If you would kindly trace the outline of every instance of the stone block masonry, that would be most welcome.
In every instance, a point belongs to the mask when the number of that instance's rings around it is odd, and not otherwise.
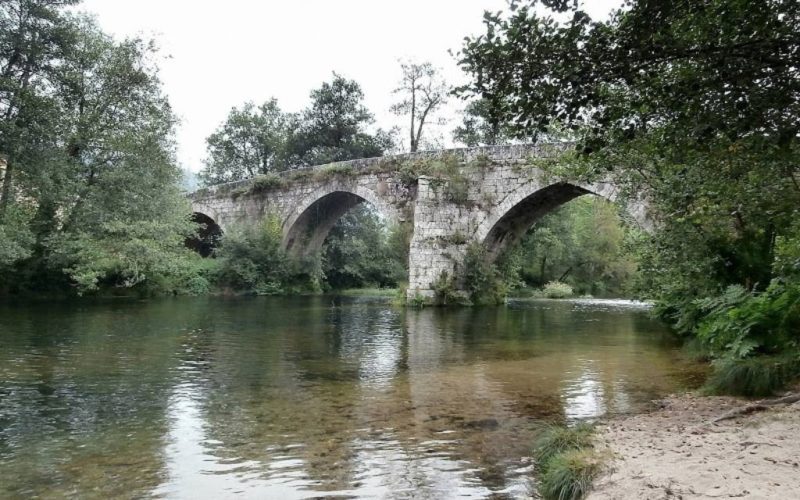
[[[434,284],[443,274],[454,279],[457,287],[463,285],[463,261],[467,247],[472,243],[484,244],[489,259],[494,259],[515,242],[542,216],[578,195],[593,194],[615,201],[620,190],[611,182],[587,183],[554,175],[537,166],[544,159],[556,161],[573,146],[569,143],[497,146],[425,152],[340,162],[205,188],[191,194],[193,210],[212,218],[224,231],[239,222],[255,222],[271,214],[281,221],[284,248],[293,255],[310,254],[319,250],[327,234],[339,218],[357,204],[367,202],[390,223],[412,223],[413,230],[409,252],[408,298],[434,299]],[[645,227],[649,227],[646,204],[639,200],[627,200],[627,207],[633,218]]]

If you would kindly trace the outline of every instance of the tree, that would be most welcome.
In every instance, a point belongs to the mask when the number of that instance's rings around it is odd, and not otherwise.
[[[51,135],[50,130],[57,116],[50,92],[58,65],[71,45],[73,33],[69,28],[62,12],[63,7],[76,4],[78,0],[9,0],[0,4],[0,117],[0,153],[7,162],[0,192],[0,223],[2,223],[14,193],[12,187],[18,171],[40,160],[40,148],[33,145]]]
[[[323,83],[321,87],[311,92],[311,104],[303,113],[300,127],[290,140],[289,148],[292,159],[299,164],[312,165],[352,159],[381,156],[386,149],[391,148],[391,141],[388,134],[379,129],[374,135],[367,132],[367,126],[373,122],[373,116],[363,104],[364,95],[359,84],[334,73],[332,81]]]
[[[420,145],[425,125],[429,123],[432,117],[446,102],[450,89],[437,70],[430,62],[418,63],[401,63],[402,77],[394,93],[400,95],[400,101],[392,105],[391,109],[395,114],[409,117],[410,152],[416,152]]]
[[[368,207],[362,204],[348,212],[338,221],[325,240],[323,251],[323,269],[328,286],[334,289],[369,287],[383,287],[396,286],[405,279],[407,270],[403,256],[396,251],[401,244],[405,250],[405,242],[396,242],[391,240],[397,236],[388,231],[376,213]]]
[[[251,102],[246,103],[241,109],[234,107],[223,124],[211,135],[206,139],[208,155],[200,175],[202,181],[206,186],[239,180],[286,169],[289,165],[287,146],[290,137],[297,125],[297,118],[293,115],[282,112],[276,100],[272,99],[257,107]]]
[[[453,130],[453,137],[456,142],[472,147],[486,145],[495,145],[504,143],[509,140],[509,134],[503,128],[499,121],[490,116],[491,108],[489,101],[484,99],[476,99],[469,102],[464,110],[462,124],[457,127]]]
[[[3,100],[8,104],[3,111],[16,117],[2,130],[2,143],[10,149],[9,164],[14,163],[13,192],[7,199],[3,232],[28,246],[3,245],[12,257],[0,279],[7,286],[19,290],[74,290],[80,293],[103,287],[136,287],[140,289],[173,289],[191,279],[192,257],[182,244],[193,228],[188,219],[189,206],[177,187],[180,173],[175,165],[172,135],[175,122],[168,101],[162,94],[153,57],[157,48],[151,43],[137,38],[117,42],[101,31],[90,18],[69,16],[58,10],[73,2],[14,2],[2,4],[3,20],[31,8],[30,16],[46,16],[49,31],[70,42],[42,55],[40,62],[26,67],[28,86],[6,86]],[[38,40],[39,35],[24,34]]]

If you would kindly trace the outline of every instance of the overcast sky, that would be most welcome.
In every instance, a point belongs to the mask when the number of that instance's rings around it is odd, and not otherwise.
[[[458,51],[465,36],[482,32],[483,10],[505,10],[506,0],[215,0],[178,1],[174,0],[84,0],[80,10],[95,14],[102,28],[118,37],[142,35],[156,39],[162,49],[161,77],[174,109],[181,121],[178,131],[178,159],[182,167],[195,171],[200,170],[205,152],[205,139],[225,118],[230,109],[249,100],[260,103],[274,96],[285,111],[299,111],[308,104],[310,91],[331,78],[333,70],[360,83],[366,95],[366,104],[376,116],[378,126],[388,128],[400,122],[387,110],[395,98],[392,94],[400,75],[398,59],[429,61],[442,68],[451,84],[464,79],[448,50]],[[602,18],[620,0],[586,0],[588,12]],[[440,132],[448,136],[454,122]]]

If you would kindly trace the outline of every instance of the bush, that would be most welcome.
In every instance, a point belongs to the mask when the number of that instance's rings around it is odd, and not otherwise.
[[[454,278],[443,270],[439,277],[432,285],[435,293],[435,301],[437,305],[463,305],[465,301],[463,295],[457,290]],[[412,300],[412,304],[416,307],[420,303],[424,303],[424,298],[415,296]]]
[[[487,260],[486,251],[482,245],[475,243],[468,246],[466,252],[464,260],[464,286],[474,304],[481,305],[494,305],[503,303],[507,294],[507,289],[498,269]]]
[[[281,248],[281,230],[279,221],[275,218],[267,216],[261,223],[236,227],[231,230],[224,236],[216,253],[219,264],[217,279],[221,285],[245,292],[261,294],[281,293],[285,282],[289,280],[289,263],[287,257]]]
[[[285,180],[279,175],[275,173],[268,173],[266,174],[258,175],[253,180],[249,190],[250,193],[260,193],[285,186]]]
[[[571,286],[565,283],[557,281],[551,281],[546,284],[543,288],[543,293],[545,297],[549,298],[558,299],[570,297],[573,295],[573,290]]]
[[[706,389],[710,392],[716,394],[727,394],[751,397],[771,395],[800,376],[800,354],[792,353],[778,356],[759,356],[742,359],[721,359],[714,362],[714,370],[706,384]]]
[[[757,354],[774,354],[798,349],[800,340],[800,285],[776,282],[771,284],[765,292],[759,294],[751,292],[738,285],[728,287],[722,295],[696,301],[699,309],[704,315],[697,328],[697,336],[709,349],[715,357],[722,358],[742,359]]]

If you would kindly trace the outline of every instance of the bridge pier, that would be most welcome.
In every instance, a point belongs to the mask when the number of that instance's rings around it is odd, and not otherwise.
[[[433,302],[436,294],[435,289],[437,282],[451,280],[457,289],[462,289],[460,266],[463,261],[467,246],[473,239],[473,230],[468,206],[453,202],[446,189],[446,185],[435,178],[421,175],[418,179],[417,196],[414,207],[413,235],[410,243],[409,258],[409,280],[407,294],[407,301],[423,300],[427,302]]]

